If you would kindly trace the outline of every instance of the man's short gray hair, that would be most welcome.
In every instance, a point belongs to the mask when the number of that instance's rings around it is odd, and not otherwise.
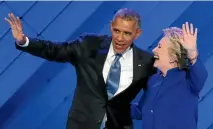
[[[139,28],[140,26],[141,28],[141,22],[140,15],[135,11],[131,9],[125,8],[121,9],[119,9],[115,14],[113,18],[113,21],[118,17],[128,21],[136,21],[136,22]]]
[[[183,33],[182,29],[175,27],[169,27],[171,28],[167,28],[163,30],[164,34],[164,35],[166,38],[167,42],[169,46],[169,55],[177,60],[177,64],[180,70],[181,69],[188,69],[187,60],[187,52],[185,48],[181,45],[181,41],[183,40]]]

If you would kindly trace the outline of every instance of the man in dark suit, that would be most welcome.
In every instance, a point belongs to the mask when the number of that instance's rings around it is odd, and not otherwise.
[[[21,21],[12,14],[9,14],[9,19],[5,19],[10,24],[13,35],[16,41],[16,45],[17,49],[27,52],[31,54],[51,61],[64,62],[69,62],[76,68],[77,76],[77,85],[71,108],[68,116],[67,125],[67,129],[99,129],[104,127],[108,129],[132,129],[133,127],[130,111],[130,103],[135,97],[140,90],[142,88],[146,86],[147,80],[151,73],[153,64],[152,55],[149,53],[136,47],[133,43],[134,40],[139,37],[141,33],[140,24],[140,16],[135,11],[125,8],[117,11],[111,23],[111,30],[112,36],[103,35],[87,34],[82,35],[78,38],[70,42],[63,42],[59,44],[54,44],[53,42],[27,37],[23,34]]]

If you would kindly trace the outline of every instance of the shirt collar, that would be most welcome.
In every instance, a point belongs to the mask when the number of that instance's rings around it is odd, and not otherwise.
[[[177,73],[181,73],[185,71],[184,70],[180,70],[178,67],[174,67],[174,68],[169,69],[167,72],[165,77],[177,75]],[[158,74],[162,76],[163,76],[162,72],[158,69],[157,70],[157,74]]]
[[[130,54],[131,50],[132,52],[132,47],[129,46],[123,53],[122,56],[123,59],[129,58]],[[111,42],[109,50],[109,57],[111,57],[111,58],[115,56],[116,53],[115,52],[113,48],[113,43]]]

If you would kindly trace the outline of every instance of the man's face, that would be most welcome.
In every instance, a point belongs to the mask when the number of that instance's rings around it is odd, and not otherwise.
[[[139,29],[137,24],[136,21],[128,21],[118,17],[111,23],[111,27],[112,39],[114,51],[117,53],[122,53],[132,44],[133,40],[134,40],[139,37],[140,33],[141,35],[141,30]]]

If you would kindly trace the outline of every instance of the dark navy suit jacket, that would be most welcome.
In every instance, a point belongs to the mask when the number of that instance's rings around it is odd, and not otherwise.
[[[133,103],[131,109],[132,117],[135,119],[142,119],[142,128],[145,129],[197,129],[198,111],[198,97],[199,93],[203,87],[208,75],[206,70],[202,62],[198,58],[194,65],[191,65],[189,71],[180,70],[177,68],[170,69],[167,73],[166,77],[164,77],[159,73],[152,76],[149,80],[147,89],[142,97],[138,103]]]

